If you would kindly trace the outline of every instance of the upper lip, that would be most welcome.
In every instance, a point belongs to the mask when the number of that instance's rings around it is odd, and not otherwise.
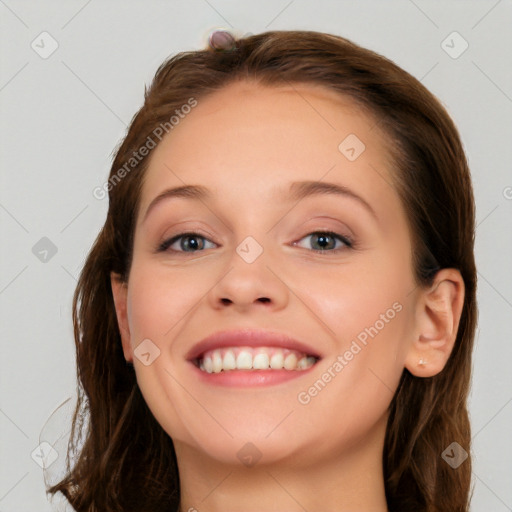
[[[317,358],[321,357],[317,350],[305,343],[297,340],[283,333],[272,331],[256,329],[240,329],[232,330],[218,331],[196,343],[189,351],[186,356],[186,359],[192,361],[200,357],[204,352],[219,348],[235,346],[264,347],[277,347],[291,349]]]

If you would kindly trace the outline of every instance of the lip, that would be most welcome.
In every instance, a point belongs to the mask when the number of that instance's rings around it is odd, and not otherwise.
[[[248,328],[246,329],[230,330],[218,331],[207,337],[195,344],[185,356],[188,361],[193,362],[205,352],[219,348],[244,346],[249,347],[275,347],[295,350],[317,358],[321,359],[322,355],[314,348],[303,342],[293,338],[286,334],[275,331]]]
[[[234,388],[255,388],[271,386],[285,383],[292,381],[310,373],[315,367],[315,365],[305,370],[249,370],[230,370],[229,372],[211,373],[206,373],[192,364],[192,370],[198,379],[207,385],[217,385]]]

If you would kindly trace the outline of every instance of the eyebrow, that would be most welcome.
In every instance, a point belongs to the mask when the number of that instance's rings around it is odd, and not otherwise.
[[[374,210],[366,200],[347,187],[345,186],[332,183],[317,181],[301,181],[291,183],[289,190],[289,199],[299,201],[305,198],[317,195],[334,195],[341,196],[355,200],[362,206],[378,221],[377,215]],[[183,198],[204,201],[212,198],[212,192],[207,188],[200,185],[185,185],[178,187],[167,189],[154,198],[149,205],[144,216],[143,222],[145,221],[149,213],[156,205],[164,200],[175,198]]]
[[[341,196],[355,200],[361,205],[378,221],[378,218],[375,211],[367,201],[349,188],[345,186],[332,183],[317,181],[303,181],[299,182],[293,182],[290,187],[290,198],[298,201],[307,197],[318,195],[334,195]]]
[[[164,200],[175,198],[182,198],[193,199],[203,201],[211,198],[212,196],[211,192],[206,187],[198,185],[186,185],[178,187],[165,190],[153,199],[149,205],[144,216],[143,222],[145,221],[151,211],[156,205]]]

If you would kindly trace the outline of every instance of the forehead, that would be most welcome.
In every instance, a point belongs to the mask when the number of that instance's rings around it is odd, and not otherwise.
[[[142,191],[141,212],[162,189],[190,184],[200,184],[209,188],[226,202],[243,203],[252,198],[267,202],[279,200],[292,181],[303,180],[323,180],[362,190],[370,201],[380,198],[395,201],[397,197],[391,185],[390,167],[385,135],[377,127],[377,119],[365,112],[350,99],[326,87],[314,84],[293,84],[269,87],[251,82],[241,81],[229,85],[203,98],[198,98],[196,106],[176,124],[153,151]]]

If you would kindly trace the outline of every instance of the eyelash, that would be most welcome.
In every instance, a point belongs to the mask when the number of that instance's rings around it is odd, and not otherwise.
[[[310,251],[319,254],[337,254],[342,251],[354,248],[354,241],[350,238],[331,231],[314,231],[302,237],[299,241],[312,235],[327,235],[330,237],[340,240],[344,245],[344,247],[330,250],[326,250],[310,249]],[[193,232],[183,232],[172,237],[164,241],[157,246],[157,252],[163,252],[168,251],[170,246],[175,242],[181,238],[188,237],[194,237],[212,241],[200,234]],[[181,253],[185,254],[189,253],[202,252],[200,251],[177,251],[173,249],[172,251],[176,253]]]

